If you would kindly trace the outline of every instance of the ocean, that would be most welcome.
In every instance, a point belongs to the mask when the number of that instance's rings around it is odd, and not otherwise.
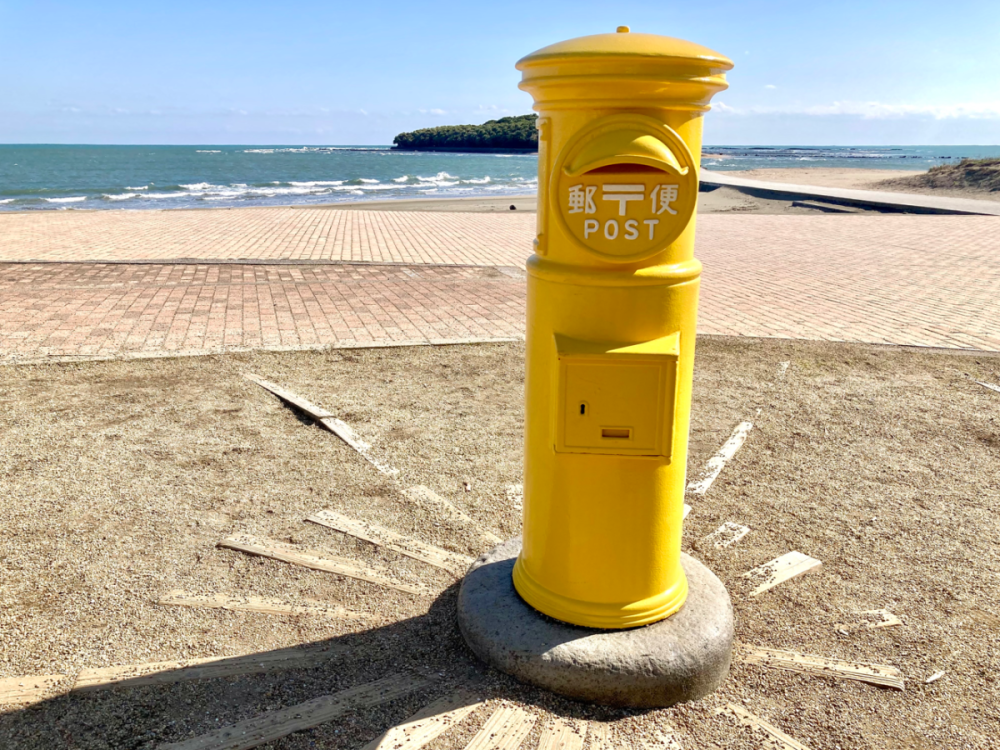
[[[537,156],[528,154],[480,154],[391,151],[388,147],[312,146],[106,146],[75,145],[0,145],[0,210],[153,209],[258,206],[414,198],[446,198],[529,194],[537,190]],[[918,170],[968,157],[1000,156],[1000,147],[720,147],[706,146],[703,166],[709,169],[742,170],[758,168],[841,167]]]

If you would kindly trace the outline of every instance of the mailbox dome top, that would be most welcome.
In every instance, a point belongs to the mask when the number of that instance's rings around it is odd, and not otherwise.
[[[714,72],[720,72],[732,69],[733,63],[729,58],[706,47],[689,41],[660,35],[626,31],[627,27],[619,27],[619,32],[584,36],[552,44],[527,55],[517,62],[516,68],[523,71],[528,68],[557,62],[589,62],[611,58],[623,58],[637,61],[641,59],[659,63],[674,62],[689,67],[703,67]]]

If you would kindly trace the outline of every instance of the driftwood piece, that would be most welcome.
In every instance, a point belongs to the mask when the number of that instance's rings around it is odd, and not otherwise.
[[[391,728],[365,746],[360,750],[418,750],[463,720],[481,705],[483,701],[464,692],[458,692],[439,699],[421,709],[400,724]]]
[[[279,599],[251,596],[240,596],[221,594],[196,594],[174,589],[161,597],[156,604],[167,606],[182,606],[192,608],[207,608],[285,616],[310,617],[337,620],[371,620],[371,615],[348,610],[338,605],[315,601],[307,601],[300,604],[291,604]]]
[[[769,590],[782,583],[822,565],[821,561],[796,551],[792,551],[758,567],[744,574],[743,578],[749,578],[753,582],[757,584],[751,592],[750,596],[756,596]]]
[[[220,542],[218,546],[289,563],[321,571],[328,572],[364,581],[405,593],[416,595],[430,595],[430,590],[425,587],[402,583],[392,579],[388,572],[384,572],[351,560],[302,549],[270,540],[260,539],[247,535],[228,538]]]
[[[392,475],[399,474],[397,470],[370,455],[371,445],[358,438],[351,427],[323,408],[319,407],[302,397],[258,376],[251,374],[244,374],[245,378],[257,384],[315,419],[327,429],[335,434],[364,458],[383,474]]]
[[[204,735],[179,742],[160,746],[159,750],[246,750],[279,739],[295,732],[311,728],[346,715],[357,710],[387,702],[427,686],[429,682],[422,678],[406,675],[395,675],[380,680],[265,714],[214,731]]]
[[[81,671],[73,687],[73,692],[82,692],[112,687],[132,687],[167,684],[192,680],[235,676],[298,668],[312,668],[343,652],[342,648],[333,646],[322,649],[291,648],[229,657],[212,657],[87,669]]]
[[[461,576],[473,562],[473,558],[446,550],[438,547],[384,528],[375,524],[356,520],[330,510],[323,510],[308,516],[306,520],[395,551],[424,563]]]
[[[733,714],[743,725],[765,733],[771,740],[771,746],[776,750],[810,750],[805,746],[773,725],[748,711],[741,706],[729,702],[723,711]]]
[[[424,508],[430,509],[452,522],[463,526],[472,531],[489,544],[497,544],[501,542],[501,538],[490,532],[485,530],[463,511],[446,499],[425,486],[417,485],[403,489],[404,495],[415,504]]]
[[[694,495],[705,495],[725,466],[735,455],[743,445],[753,428],[753,422],[746,421],[737,425],[729,439],[723,445],[720,449],[707,463],[701,478],[688,484],[687,492]]]
[[[466,747],[465,750],[517,750],[526,738],[536,721],[535,717],[522,709],[512,706],[502,706],[495,711]]]
[[[812,675],[854,680],[901,690],[905,690],[905,682],[900,670],[890,666],[858,663],[802,654],[794,652],[754,647],[744,647],[741,657],[746,663],[774,669],[779,669]]]
[[[877,609],[858,612],[856,621],[848,623],[840,623],[835,626],[835,629],[846,633],[852,631],[867,629],[874,629],[904,625],[902,620],[890,612],[886,609]]]
[[[727,521],[715,531],[705,537],[703,541],[710,544],[716,548],[726,548],[739,541],[751,530],[747,527],[733,522]]]
[[[5,704],[23,706],[28,705],[42,701],[56,693],[58,684],[67,679],[67,675],[59,674],[34,675],[4,678],[0,678],[0,706]]]
[[[587,733],[587,724],[575,722],[557,718],[543,726],[538,745],[538,750],[582,750]]]

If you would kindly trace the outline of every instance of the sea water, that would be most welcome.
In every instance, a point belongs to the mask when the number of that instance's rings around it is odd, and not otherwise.
[[[79,145],[0,145],[0,210],[143,209],[196,208],[329,203],[368,200],[524,195],[537,191],[537,156],[532,154],[484,154],[393,151],[387,147],[243,146],[101,146]],[[1000,156],[1000,147],[706,147],[704,164],[707,169],[743,170],[764,167],[854,167],[921,170],[964,157]]]

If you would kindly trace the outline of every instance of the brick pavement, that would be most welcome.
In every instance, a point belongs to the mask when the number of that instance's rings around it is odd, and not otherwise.
[[[524,284],[517,272],[529,251],[535,215],[331,211],[319,209],[245,209],[228,211],[51,213],[0,215],[0,261],[40,257],[70,261],[102,258],[126,263],[0,263],[0,361],[34,356],[217,351],[223,348],[273,348],[515,336],[523,333]],[[705,266],[699,328],[701,333],[802,338],[1000,350],[1000,218],[987,217],[706,215],[699,218],[698,254]],[[175,264],[154,261],[169,256],[231,262]],[[262,261],[284,261],[289,265],[261,265]],[[249,256],[255,263],[232,262]]]

